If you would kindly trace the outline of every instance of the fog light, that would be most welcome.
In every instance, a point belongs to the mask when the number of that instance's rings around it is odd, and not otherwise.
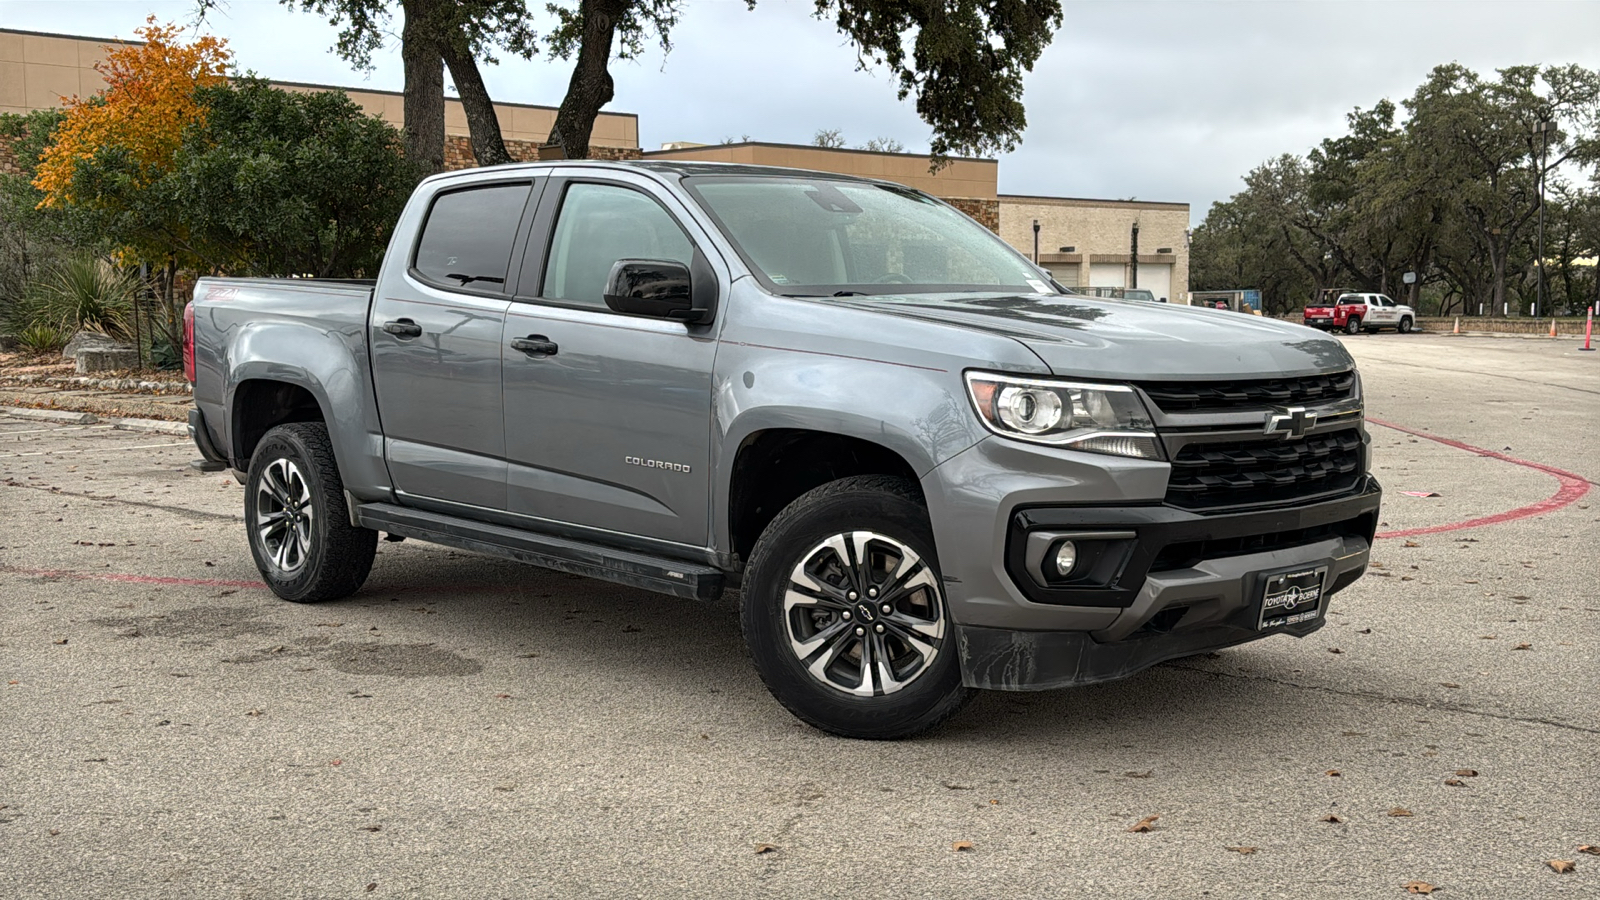
[[[1075,543],[1069,540],[1061,542],[1055,553],[1054,562],[1058,575],[1064,577],[1069,576],[1077,562],[1077,556]]]

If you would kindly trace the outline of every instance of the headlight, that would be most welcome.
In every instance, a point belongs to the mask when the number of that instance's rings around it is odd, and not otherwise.
[[[1011,438],[1077,450],[1159,460],[1162,456],[1150,417],[1134,390],[1129,386],[1015,377],[983,372],[969,372],[965,375],[971,399],[980,418],[992,432]]]

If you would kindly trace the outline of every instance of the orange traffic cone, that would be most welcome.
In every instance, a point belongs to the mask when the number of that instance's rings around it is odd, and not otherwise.
[[[1558,337],[1556,320],[1552,317],[1549,334],[1549,337],[1554,338]]]
[[[1460,318],[1458,315],[1455,319],[1453,331],[1452,333],[1458,335],[1460,334]]]

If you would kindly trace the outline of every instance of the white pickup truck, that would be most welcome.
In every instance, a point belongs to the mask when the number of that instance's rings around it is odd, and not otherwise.
[[[1372,293],[1346,293],[1339,296],[1333,305],[1309,306],[1305,309],[1303,324],[1323,330],[1339,329],[1353,335],[1363,331],[1372,332],[1382,328],[1394,327],[1401,334],[1412,332],[1416,319],[1416,313],[1411,307],[1398,303],[1385,295]]]

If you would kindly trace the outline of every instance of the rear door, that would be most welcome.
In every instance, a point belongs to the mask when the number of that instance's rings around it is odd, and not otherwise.
[[[1393,300],[1383,295],[1377,295],[1371,298],[1370,305],[1372,313],[1368,320],[1373,324],[1386,325],[1396,325],[1399,319],[1397,306]]]
[[[513,248],[519,246],[525,219],[542,180],[525,177],[493,182],[476,181],[435,194],[401,276],[384,278],[375,297],[369,331],[374,381],[385,438],[384,454],[399,496],[504,511],[506,476],[501,344],[511,285],[517,276]]]
[[[614,313],[601,297],[613,263],[624,258],[668,260],[689,264],[695,252],[711,244],[679,202],[639,175],[610,172],[553,178],[544,193],[524,261],[519,288],[507,316],[503,343],[509,511],[543,521],[543,526],[611,542],[622,536],[703,548],[708,544],[709,481],[714,327]],[[532,339],[546,350],[529,352],[513,348],[511,341]]]

